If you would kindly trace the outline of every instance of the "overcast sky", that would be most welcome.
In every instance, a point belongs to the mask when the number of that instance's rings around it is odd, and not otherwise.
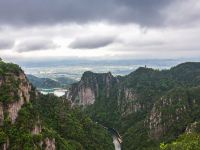
[[[107,59],[142,59],[187,58],[200,58],[200,0],[104,0],[106,1],[98,0],[0,0],[0,57],[6,60],[13,61],[21,60],[34,61],[52,59],[94,59],[98,60]]]

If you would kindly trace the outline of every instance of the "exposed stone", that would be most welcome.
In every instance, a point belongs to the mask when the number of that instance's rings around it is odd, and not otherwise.
[[[20,83],[18,89],[18,95],[19,99],[18,100],[11,103],[7,104],[8,110],[7,108],[9,118],[10,118],[12,123],[14,123],[17,117],[18,117],[18,113],[23,105],[25,104],[23,103],[28,103],[30,100],[30,96],[31,86],[28,81],[24,73],[20,73],[19,76],[17,76],[13,74],[13,75],[15,79],[15,81],[19,81]],[[10,82],[8,77],[6,77],[6,83],[8,84]]]
[[[4,125],[3,124],[4,118],[3,105],[4,104],[0,103],[0,126]]]
[[[137,112],[143,108],[143,107],[137,100],[137,95],[134,89],[119,86],[120,84],[120,79],[117,77],[113,77],[113,76],[110,72],[108,73],[99,73],[85,72],[82,77],[80,81],[72,85],[71,89],[67,92],[66,93],[66,98],[72,103],[72,107],[74,105],[81,105],[85,106],[89,105],[94,104],[95,101],[97,97],[102,96],[108,99],[109,99],[112,93],[112,99],[114,94],[115,95],[120,111],[121,109],[122,115],[126,115],[130,114],[134,112]],[[113,93],[113,89],[116,89],[115,93]]]
[[[110,90],[112,89],[113,83],[116,83],[116,78],[114,78],[110,72],[108,73],[104,73],[100,74],[89,72],[85,72],[79,82],[72,85],[71,89],[66,94],[66,98],[74,104],[79,105],[89,105],[93,104],[98,96],[99,96],[100,92],[99,90],[102,89],[106,92],[102,93],[108,98],[110,95]]]
[[[8,150],[9,148],[9,139],[7,137],[6,143],[3,144],[2,149],[4,150]]]
[[[162,122],[161,118],[162,116],[161,112],[158,111],[156,107],[156,106],[155,104],[151,112],[150,111],[149,124],[150,134],[149,132],[150,138],[158,140],[164,133],[165,132],[163,124],[161,124],[161,120]]]
[[[25,100],[21,99],[18,101],[14,102],[10,104],[8,104],[8,112],[9,118],[10,118],[12,123],[15,123],[15,121],[18,115],[18,111],[19,112],[21,108],[24,103],[24,101]]]
[[[95,95],[94,90],[93,92],[91,88],[81,88],[79,92],[80,101],[80,105],[89,105],[94,103],[95,101]]]
[[[126,100],[135,100],[136,99],[136,95],[133,89],[125,88],[125,90],[124,91]]]
[[[195,122],[188,125],[185,131],[187,134],[194,132],[200,132],[200,122],[195,121]]]
[[[55,139],[54,138],[52,139],[46,138],[44,141],[45,146],[45,150],[55,150],[56,148],[55,143]]]
[[[137,112],[143,108],[143,107],[137,100],[137,95],[134,89],[130,88],[122,88],[119,90],[118,99],[117,97],[118,101],[118,104],[122,112],[122,115],[125,116],[134,112]]]
[[[33,135],[37,135],[41,133],[42,132],[42,128],[40,124],[38,124],[34,125],[34,128],[32,129],[32,133]]]
[[[3,83],[3,79],[0,75],[0,87],[1,87]]]

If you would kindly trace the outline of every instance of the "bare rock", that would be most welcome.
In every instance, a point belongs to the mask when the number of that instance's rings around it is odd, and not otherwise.
[[[0,126],[4,125],[3,124],[4,118],[3,105],[4,104],[0,103]]]
[[[55,139],[52,139],[46,138],[44,142],[45,146],[46,146],[45,149],[46,150],[55,150],[56,148],[55,143]]]

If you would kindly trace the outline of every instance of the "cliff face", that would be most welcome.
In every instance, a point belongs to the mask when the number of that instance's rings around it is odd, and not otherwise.
[[[57,97],[53,95],[43,95],[37,92],[34,87],[32,87],[23,71],[16,64],[6,63],[0,60],[0,149],[6,150],[9,149],[43,149],[47,150],[64,149],[95,149],[100,146],[103,149],[112,149],[113,145],[109,135],[107,135],[104,129],[100,128],[94,123],[92,122],[90,118],[84,115],[79,115],[80,112],[71,108],[69,102],[62,98]],[[84,100],[80,102],[84,104],[88,104],[92,103],[98,94],[98,90],[91,90],[95,85],[98,89],[101,85],[96,83],[88,83],[88,86],[82,85],[80,87],[81,91],[79,97]],[[97,80],[100,80],[106,84],[109,84],[108,77],[104,74],[103,77],[93,78]],[[86,99],[90,99],[89,100],[85,102]],[[110,89],[109,85],[106,86]],[[86,88],[81,88],[85,86]]]
[[[4,125],[3,124],[4,118],[3,105],[4,104],[0,103],[0,126]]]
[[[118,90],[118,94],[117,98],[119,109],[120,109],[123,116],[125,116],[129,114],[138,112],[139,111],[143,108],[142,104],[139,103],[138,98],[138,94],[134,88],[123,87],[122,89],[121,86]]]
[[[68,94],[66,95],[69,100],[74,104],[83,105],[89,105],[94,104],[95,101],[97,97],[98,97],[101,95],[105,95],[105,97],[109,97],[111,92],[111,88],[117,83],[117,79],[113,77],[111,73],[106,73],[100,74],[89,72],[85,72],[82,77],[80,81],[80,82],[73,84]]]
[[[2,95],[1,100],[4,102],[0,104],[0,123],[1,124],[3,124],[3,119],[1,119],[2,118],[4,118],[4,113],[8,112],[8,116],[11,120],[12,123],[14,123],[22,106],[30,101],[30,93],[32,89],[25,75],[21,69],[18,73],[18,74],[11,73],[7,73],[2,77],[1,82],[1,86],[2,92],[6,91],[4,92],[6,93],[1,93]],[[6,89],[8,90],[5,91],[5,89]],[[6,95],[3,95],[4,94]]]
[[[160,100],[155,103],[150,113],[148,118],[149,134],[152,139],[154,139],[158,140],[170,134],[172,137],[183,132],[184,131],[188,131],[189,133],[190,129],[186,127],[197,118],[199,112],[198,110],[200,107],[200,99],[199,95],[195,94],[200,92],[200,88],[190,88],[186,90],[180,89],[176,89],[171,91],[164,96],[160,98]]]
[[[44,142],[46,146],[45,150],[55,150],[56,149],[55,144],[55,139],[52,139],[46,138]]]
[[[84,73],[80,82],[73,84],[67,97],[73,104],[84,105],[90,105],[92,106],[85,109],[99,122],[114,126],[121,123],[123,127],[119,127],[125,132],[124,135],[129,136],[127,139],[131,137],[148,137],[147,142],[148,140],[159,141],[169,141],[176,138],[179,135],[186,131],[187,125],[193,123],[197,120],[199,120],[200,108],[200,92],[199,88],[200,82],[200,63],[184,63],[172,68],[168,70],[155,70],[150,68],[142,67],[124,77],[114,77],[108,74],[97,74],[89,72]],[[136,131],[141,129],[141,133]],[[101,76],[101,80],[99,80],[99,76]],[[134,145],[141,145],[137,143]],[[111,122],[116,122],[116,124]]]
[[[122,83],[123,79],[117,78],[119,77],[114,77],[110,72],[108,73],[99,73],[85,72],[82,77],[80,81],[78,83],[72,84],[71,88],[67,94],[66,92],[66,98],[71,101],[73,105],[79,105],[86,106],[94,104],[96,100],[104,99],[108,99],[108,101],[111,99],[115,99],[115,100],[113,104],[114,105],[115,102],[122,115],[126,116],[127,115],[140,110],[143,108],[143,105],[138,102],[140,101],[137,101],[138,97],[138,95],[135,89],[134,88],[130,88],[123,84]]]
[[[14,64],[5,63],[1,61],[0,62],[0,126],[3,127],[0,131],[1,139],[0,148],[4,150],[11,149],[14,143],[12,140],[16,138],[13,134],[9,135],[10,129],[11,131],[14,129],[16,135],[20,136],[18,131],[19,130],[23,130],[24,133],[30,137],[33,136],[39,136],[41,135],[43,131],[42,126],[40,122],[40,120],[38,120],[37,116],[33,116],[29,113],[34,113],[35,110],[30,111],[29,109],[33,109],[30,106],[32,105],[30,101],[33,100],[33,97],[36,98],[37,93],[31,85],[23,71],[20,67]],[[37,141],[36,145],[32,145],[30,146],[34,147],[38,144],[39,148],[46,147],[46,150],[55,150],[55,139],[46,137],[46,139],[40,139],[40,141]],[[22,109],[22,113],[20,117],[19,114]],[[32,132],[30,129],[33,127]],[[38,121],[35,121],[36,117]],[[5,127],[5,131],[3,130]],[[9,137],[12,136],[12,138]],[[22,139],[17,139],[20,140]]]

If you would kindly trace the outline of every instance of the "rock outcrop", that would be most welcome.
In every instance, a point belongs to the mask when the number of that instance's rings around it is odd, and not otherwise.
[[[69,93],[66,94],[67,99],[71,101],[73,104],[82,105],[90,105],[95,103],[96,98],[102,94],[109,98],[110,94],[110,91],[113,86],[117,81],[115,77],[113,77],[111,73],[103,73],[99,74],[90,72],[89,71],[84,73],[80,81],[80,82],[73,84],[69,92]]]
[[[134,112],[137,112],[142,109],[143,106],[139,103],[137,99],[138,99],[138,96],[136,91],[132,88],[128,88],[124,87],[125,88],[119,88],[118,91],[118,95],[117,97],[118,101],[118,105],[121,111],[123,116],[125,116]]]
[[[9,143],[10,145],[8,137],[6,141],[3,145],[2,148],[4,150],[8,150],[9,148]]]
[[[197,124],[196,122],[192,123],[192,121],[196,119],[196,115],[200,114],[198,110],[200,105],[199,96],[194,93],[199,92],[200,88],[190,88],[192,89],[185,90],[179,89],[175,89],[169,92],[164,96],[160,98],[160,100],[155,103],[152,109],[149,114],[148,121],[147,119],[149,130],[149,136],[153,139],[159,140],[160,139],[165,136],[169,134],[173,137],[173,136],[176,137],[176,134],[180,134],[184,132],[185,131],[189,133],[190,132],[194,129]],[[189,127],[188,124],[192,124]]]
[[[165,128],[161,121],[162,121],[162,112],[159,111],[159,107],[158,109],[155,104],[154,106],[151,112],[150,111],[149,122],[149,126],[150,132],[149,130],[149,135],[152,139],[156,139],[157,140],[164,135],[165,131]]]
[[[47,138],[44,140],[45,148],[45,150],[55,150],[56,148],[55,143],[55,139],[51,139]]]
[[[137,101],[138,96],[136,91],[132,88],[129,88],[123,85],[122,86],[120,80],[118,77],[114,77],[110,72],[108,73],[93,73],[88,71],[84,73],[80,81],[77,83],[72,84],[71,89],[66,94],[66,98],[71,101],[72,105],[79,105],[86,106],[91,105],[95,103],[96,99],[102,98],[107,99],[111,99],[115,98],[122,115],[125,116],[134,112],[136,112],[142,109],[143,107],[144,106]]]
[[[8,117],[10,118],[12,123],[14,123],[22,106],[26,103],[28,103],[30,100],[31,85],[29,83],[23,71],[19,69],[17,73],[9,72],[5,73],[0,79],[0,87],[2,91],[1,101],[3,101],[0,104],[0,125],[3,125],[3,121],[5,117],[4,115],[6,111],[8,113]]]
[[[41,124],[37,123],[36,123],[33,128],[32,131],[32,135],[37,135],[41,133],[42,132],[42,128]]]
[[[185,132],[188,134],[198,132],[196,133],[200,133],[200,122],[195,121],[195,122],[192,123],[187,126]]]
[[[19,86],[17,87],[18,89],[17,88],[18,94],[17,92],[18,96],[17,94],[18,99],[17,99],[13,102],[7,104],[8,110],[7,108],[9,118],[10,118],[12,123],[14,123],[18,115],[18,113],[23,105],[26,103],[28,103],[30,101],[30,97],[31,87],[24,73],[20,73],[20,75],[19,76],[15,76],[15,81],[18,82],[19,82]]]
[[[3,124],[4,118],[3,105],[4,104],[0,103],[0,126],[4,125]]]

